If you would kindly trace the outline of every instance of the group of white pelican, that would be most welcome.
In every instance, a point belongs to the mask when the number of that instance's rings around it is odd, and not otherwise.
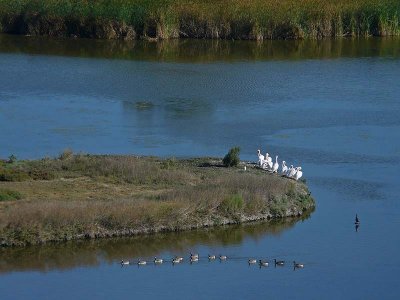
[[[267,267],[270,265],[270,261],[259,259],[251,258],[247,260],[248,265],[253,265],[257,264],[261,267]],[[147,265],[149,263],[145,260],[140,259],[135,262],[126,261],[122,260],[121,262],[121,266],[128,265],[136,264],[139,266]],[[228,260],[228,257],[225,255],[219,255],[219,256],[208,254],[208,261],[213,261],[217,259],[224,261]],[[189,260],[190,264],[195,263],[199,261],[199,254],[195,253],[190,253]],[[185,259],[182,257],[176,256],[169,261],[174,265],[182,263]],[[275,266],[284,266],[286,261],[273,259],[275,260],[271,263]],[[164,264],[165,260],[161,258],[154,257],[153,263],[157,265]],[[304,264],[293,261],[293,268],[303,268]]]
[[[278,155],[275,156],[275,161],[273,164],[272,157],[267,152],[265,156],[261,154],[261,149],[257,150],[258,160],[258,165],[263,169],[273,173],[279,173],[279,169],[280,165],[278,161]],[[288,168],[285,161],[282,161],[281,170],[280,172],[282,176],[287,176],[285,177],[296,179],[294,180],[299,180],[302,176],[303,175],[301,167],[295,167],[292,165]]]

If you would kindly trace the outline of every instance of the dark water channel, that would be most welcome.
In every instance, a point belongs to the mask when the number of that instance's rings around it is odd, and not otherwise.
[[[0,283],[1,299],[117,299],[125,298],[176,299],[245,299],[252,298],[289,299],[398,299],[400,263],[400,205],[399,201],[400,133],[400,39],[372,39],[312,41],[237,42],[217,41],[174,41],[159,43],[130,43],[83,40],[51,40],[43,38],[0,36],[0,156],[4,158],[14,153],[19,159],[58,155],[67,146],[77,151],[96,153],[128,153],[168,156],[223,156],[230,146],[240,145],[243,159],[255,160],[258,147],[292,164],[302,166],[308,184],[317,202],[317,209],[304,219],[174,234],[52,245],[22,249],[0,249]],[[119,259],[150,259],[155,256],[187,255],[192,251],[205,256],[209,253],[228,255],[231,259],[223,263],[202,259],[196,264],[120,267]],[[304,269],[294,271],[290,263],[282,268],[247,266],[249,257],[302,261],[306,265]],[[360,215],[361,225],[356,233],[353,223],[356,212]]]

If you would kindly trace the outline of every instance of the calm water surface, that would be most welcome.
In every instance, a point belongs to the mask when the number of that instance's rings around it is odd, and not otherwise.
[[[260,148],[292,164],[301,165],[317,204],[316,211],[301,220],[136,238],[89,242],[80,242],[23,249],[1,249],[0,254],[0,288],[2,299],[108,299],[112,298],[221,299],[265,298],[278,299],[398,299],[400,263],[400,213],[398,175],[400,164],[400,39],[373,39],[328,41],[266,42],[259,44],[252,42],[175,41],[160,43],[129,43],[81,40],[53,40],[23,37],[0,36],[0,157],[14,154],[21,159],[56,155],[68,147],[78,151],[94,153],[128,153],[168,156],[223,156],[230,146],[240,145],[243,159],[255,160],[255,150]],[[170,265],[120,268],[118,260],[186,255],[190,252],[225,254],[232,258],[225,263],[201,261],[197,264]],[[290,266],[262,269],[247,266],[248,257],[304,261],[306,268],[294,271]],[[357,233],[353,224],[355,213],[359,213],[361,225]]]

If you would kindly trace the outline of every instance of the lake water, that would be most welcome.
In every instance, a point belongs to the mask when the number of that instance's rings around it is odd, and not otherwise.
[[[258,147],[292,164],[302,166],[306,180],[317,202],[316,210],[301,220],[241,226],[130,238],[51,245],[21,249],[0,249],[0,283],[1,299],[117,299],[125,298],[172,299],[253,299],[398,299],[400,263],[400,212],[398,171],[400,166],[400,39],[368,39],[313,41],[238,42],[216,41],[173,41],[160,43],[65,40],[0,35],[0,157],[34,158],[57,155],[67,147],[77,152],[139,154],[182,157],[201,156],[223,156],[231,146],[240,145],[242,159],[255,160]],[[174,255],[187,255],[191,252],[225,254],[230,258],[222,263],[201,258],[198,264],[172,264],[121,267],[118,263],[121,259],[153,258],[159,256],[169,259]],[[260,268],[246,264],[249,257],[287,260],[287,266]],[[303,262],[306,268],[293,271],[292,260]],[[353,221],[357,212],[362,221],[357,233]]]

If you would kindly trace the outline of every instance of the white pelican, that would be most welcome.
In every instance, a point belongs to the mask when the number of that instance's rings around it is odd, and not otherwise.
[[[273,173],[277,173],[279,166],[278,160],[278,156],[277,154],[275,162],[273,166],[272,171]]]
[[[258,162],[261,167],[263,166],[264,162],[264,157],[261,153],[261,150],[259,150],[261,149],[257,150],[258,160],[259,158]]]
[[[298,180],[302,177],[302,170],[301,172],[302,168],[300,167],[299,167],[295,169],[297,169],[297,170],[294,176],[295,179]]]
[[[289,177],[290,177],[294,174],[295,170],[293,166],[294,165],[291,165],[287,172],[286,176]]]
[[[272,162],[272,158],[270,157],[268,153],[266,153],[265,159],[266,165],[267,163],[267,167],[270,171],[271,170],[273,166]]]
[[[282,161],[282,172],[281,170],[282,175],[286,175],[288,170],[288,166],[287,168],[286,163],[285,161]]]

